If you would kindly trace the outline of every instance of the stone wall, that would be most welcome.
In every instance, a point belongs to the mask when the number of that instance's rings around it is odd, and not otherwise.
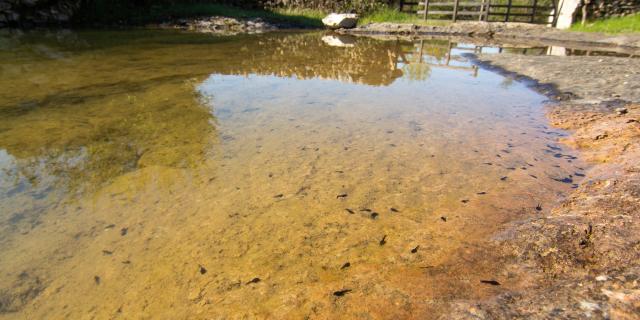
[[[628,15],[634,13],[640,12],[640,0],[561,0],[561,9],[558,17],[557,28],[564,29],[570,28],[574,22],[580,22],[582,18],[583,7],[586,2],[587,8],[587,19],[591,20],[611,17]]]
[[[390,5],[397,1],[391,0],[264,0],[264,4],[268,7],[282,7],[305,8],[316,9],[331,12],[346,12],[353,11],[360,13],[371,11],[384,5]]]
[[[74,13],[80,6],[81,0],[0,0],[0,27],[11,25],[33,25],[52,24],[65,23],[69,21]]]
[[[239,6],[248,7],[273,8],[299,8],[314,9],[329,12],[346,12],[353,11],[360,13],[371,11],[385,5],[397,5],[400,0],[211,0],[215,2]]]
[[[616,16],[622,16],[638,12],[640,11],[640,0],[587,0],[588,4],[588,17],[591,19],[595,19],[611,17]]]

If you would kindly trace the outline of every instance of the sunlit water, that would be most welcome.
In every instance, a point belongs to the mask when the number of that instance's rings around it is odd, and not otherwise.
[[[583,170],[575,154],[555,143],[560,132],[547,127],[542,106],[545,98],[519,83],[474,66],[463,55],[471,47],[445,41],[402,42],[350,39],[342,46],[318,33],[289,33],[228,37],[157,31],[77,32],[2,33],[0,48],[0,319],[48,319],[317,318],[431,318],[446,311],[448,303],[466,299],[484,299],[515,286],[518,280],[501,271],[484,245],[504,223],[546,214],[558,198],[575,186]],[[487,278],[501,281],[500,288],[479,283]]]

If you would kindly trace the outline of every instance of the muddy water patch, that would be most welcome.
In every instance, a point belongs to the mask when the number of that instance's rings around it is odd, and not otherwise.
[[[79,34],[71,41],[91,44],[82,50],[63,41],[17,38],[2,65],[4,98],[0,103],[0,143],[2,162],[0,242],[3,292],[13,292],[10,286],[25,269],[37,275],[43,289],[6,317],[111,317],[120,314],[130,317],[213,317],[332,318],[336,316],[415,317],[443,310],[451,299],[486,297],[512,285],[507,276],[493,273],[492,261],[481,257],[484,240],[506,221],[543,214],[579,180],[580,158],[555,142],[564,133],[547,127],[541,105],[544,98],[517,82],[477,68],[462,56],[442,49],[442,43],[382,42],[361,38],[351,47],[331,47],[321,40],[323,35],[290,33],[221,38],[170,32],[130,32],[120,38],[104,33]],[[44,60],[32,44],[46,44],[49,52],[60,52]],[[35,196],[40,188],[51,190],[44,198]],[[28,100],[34,107],[16,112]],[[83,99],[52,99],[63,96],[75,96]]]

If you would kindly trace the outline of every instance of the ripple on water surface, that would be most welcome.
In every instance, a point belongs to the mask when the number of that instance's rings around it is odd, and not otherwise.
[[[566,194],[578,181],[583,169],[575,154],[555,142],[563,132],[547,127],[542,106],[544,98],[522,84],[474,66],[462,55],[472,47],[446,41],[403,42],[366,39],[329,39],[318,33],[284,33],[231,37],[151,31],[4,34],[0,62],[0,246],[0,314],[6,318],[157,317],[359,318],[366,314],[376,318],[430,316],[455,300],[488,297],[517,284],[497,267],[494,253],[487,251],[486,241],[506,222],[547,213],[559,195]]]

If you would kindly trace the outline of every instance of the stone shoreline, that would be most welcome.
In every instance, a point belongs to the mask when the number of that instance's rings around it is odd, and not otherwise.
[[[610,35],[595,33],[569,32],[539,25],[522,23],[476,22],[459,22],[454,24],[443,26],[422,26],[411,24],[381,23],[374,23],[351,29],[341,29],[336,31],[341,34],[367,36],[390,37],[419,38],[434,36],[471,37],[483,42],[543,44],[550,46],[561,46],[575,48],[588,48],[614,51],[640,55],[640,34],[626,35]]]
[[[479,66],[523,82],[550,98],[550,102],[545,106],[551,125],[570,131],[572,135],[559,141],[579,150],[591,165],[579,187],[556,207],[543,216],[528,217],[505,225],[490,241],[490,251],[486,254],[496,259],[509,289],[487,301],[454,301],[445,319],[545,319],[554,318],[637,319],[640,315],[640,178],[640,60],[631,57],[587,56],[531,56],[511,54],[481,54],[468,56]],[[376,24],[338,32],[344,34],[392,39],[455,38],[464,42],[484,45],[502,43],[529,45],[553,45],[558,43],[565,47],[592,48],[637,55],[640,51],[640,35],[615,36],[557,31],[546,27],[509,24],[460,23],[452,26],[440,27],[406,25]]]
[[[554,126],[571,131],[573,135],[560,141],[578,149],[593,166],[586,174],[581,186],[547,216],[510,223],[492,240],[506,270],[520,283],[520,289],[500,295],[490,301],[476,302],[461,302],[454,308],[461,317],[473,316],[468,310],[475,310],[478,316],[506,318],[521,317],[544,319],[551,317],[568,318],[599,318],[634,319],[640,315],[640,195],[640,75],[640,62],[627,58],[573,56],[569,57],[536,56],[500,55],[481,55],[477,58],[480,64],[516,78],[532,80],[531,85],[557,99],[547,106],[547,115]]]
[[[640,314],[640,200],[640,69],[640,63],[629,58],[573,56],[572,57],[502,55],[480,55],[476,58],[480,65],[521,80],[527,80],[532,87],[552,97],[553,101],[547,105],[547,115],[552,125],[572,132],[571,136],[560,141],[578,149],[593,166],[587,172],[581,185],[546,216],[533,217],[508,224],[491,242],[500,264],[515,288],[488,301],[460,301],[452,305],[453,318],[517,318],[540,319],[557,318],[636,319]]]

